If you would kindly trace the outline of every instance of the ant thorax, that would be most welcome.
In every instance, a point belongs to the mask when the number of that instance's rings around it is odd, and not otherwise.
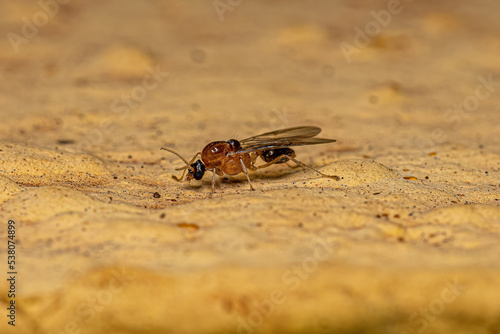
[[[249,154],[229,154],[231,153],[235,153],[242,148],[240,144],[235,138],[227,141],[218,141],[208,144],[203,150],[201,156],[206,169],[212,170],[214,167],[229,175],[234,175],[242,172],[242,163],[248,166],[251,162]]]

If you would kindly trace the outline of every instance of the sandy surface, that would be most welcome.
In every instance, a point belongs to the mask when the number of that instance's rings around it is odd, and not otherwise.
[[[213,2],[161,1],[93,1],[52,4],[44,10],[36,1],[9,1],[0,12],[0,117],[0,174],[1,264],[6,278],[8,221],[16,222],[16,327],[7,324],[8,281],[1,279],[1,333],[496,333],[500,331],[500,60],[499,1],[404,1],[399,7],[388,1],[232,1],[233,6],[214,8]],[[338,139],[334,144],[297,148],[297,158],[325,173],[342,176],[340,181],[318,177],[313,171],[279,165],[250,174],[256,191],[250,192],[244,175],[217,179],[216,197],[209,199],[211,176],[187,184],[172,180],[182,162],[159,147],[172,147],[189,158],[211,141],[245,137],[280,128],[302,125],[320,125],[323,137]]]

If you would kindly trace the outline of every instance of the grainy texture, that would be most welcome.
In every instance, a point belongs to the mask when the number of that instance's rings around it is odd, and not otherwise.
[[[475,333],[500,332],[500,135],[500,26],[498,1],[403,1],[398,8],[385,1],[232,1],[232,6],[213,8],[216,2],[95,0],[57,5],[53,2],[9,1],[0,12],[0,119],[0,238],[5,246],[9,218],[17,223],[18,286],[16,327],[9,326],[5,317],[7,281],[0,280],[1,333]],[[256,191],[250,191],[244,175],[217,179],[216,196],[209,200],[211,177],[189,184],[172,180],[182,162],[159,147],[171,147],[189,158],[211,141],[245,137],[280,128],[312,124],[323,128],[322,137],[338,139],[337,143],[298,148],[296,158],[327,173],[342,176],[340,181],[318,177],[313,171],[279,165],[250,174]],[[0,260],[6,270],[6,251],[2,249]]]

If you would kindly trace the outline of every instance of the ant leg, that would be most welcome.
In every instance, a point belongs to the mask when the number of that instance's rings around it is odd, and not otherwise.
[[[212,170],[213,174],[212,179],[212,191],[210,197],[213,198],[215,187],[215,168],[216,168],[215,166]]]
[[[251,163],[252,165],[255,164],[256,161],[259,156],[259,154],[253,153],[251,153]]]
[[[296,164],[295,166],[289,165],[287,161],[286,165],[290,168],[293,169],[301,167],[300,166]]]
[[[321,176],[331,178],[337,180],[337,182],[341,178],[335,175],[328,175],[321,172],[299,161],[292,157],[288,156],[287,156],[288,158],[298,165],[302,167],[305,167],[310,169],[321,175]]]
[[[282,155],[269,162],[263,165],[257,166],[253,166],[252,170],[253,169],[258,169],[267,167],[272,165],[276,163],[281,160],[284,156],[285,157],[297,164],[299,166],[311,169],[321,175],[321,176],[331,178],[336,180],[340,180],[341,179],[337,176],[333,175],[328,175],[321,172],[303,163],[288,155]]]
[[[172,175],[172,178],[177,181],[180,182],[181,182],[184,177],[185,174],[187,170],[187,167],[182,167],[184,168],[180,168],[184,170],[180,178],[179,178],[174,175]],[[177,169],[175,170],[179,170],[181,169]]]
[[[257,168],[255,166],[256,161],[259,156],[258,154],[253,153],[251,154],[250,155],[251,159],[250,164],[247,168],[249,168],[251,170],[256,170]]]
[[[197,152],[191,160],[190,159],[189,165],[190,165],[195,161],[197,156],[200,155],[201,157],[201,152]]]
[[[282,155],[275,158],[275,159],[269,162],[259,166],[255,166],[255,161],[253,161],[252,165],[250,168],[253,170],[255,170],[268,167],[272,165],[277,163],[279,161],[284,157],[286,157],[290,158],[291,157],[284,155]]]
[[[250,186],[250,188],[252,191],[255,190],[252,185],[249,177],[247,169],[241,157],[240,156],[240,160],[242,167],[243,171],[246,176]]]

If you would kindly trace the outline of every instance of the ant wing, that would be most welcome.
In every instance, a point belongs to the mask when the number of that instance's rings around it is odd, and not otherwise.
[[[258,152],[269,150],[271,149],[284,148],[292,146],[300,146],[321,144],[335,142],[335,139],[318,138],[302,137],[284,137],[275,139],[267,138],[261,138],[252,140],[250,143],[245,143],[239,151],[235,152],[236,154]]]
[[[277,140],[286,138],[290,139],[297,138],[307,138],[314,137],[322,131],[319,127],[309,126],[302,126],[300,127],[295,127],[278,130],[265,133],[255,136],[244,139],[239,141],[243,147],[264,142],[272,140]]]

